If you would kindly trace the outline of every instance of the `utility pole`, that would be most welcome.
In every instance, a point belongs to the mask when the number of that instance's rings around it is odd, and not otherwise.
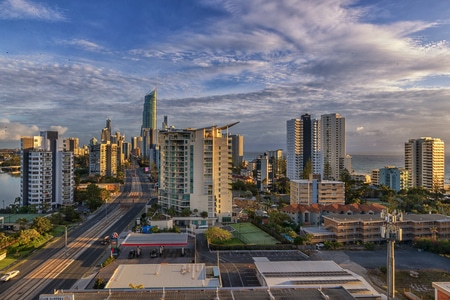
[[[386,210],[381,211],[381,216],[384,220],[383,226],[381,228],[381,237],[385,239],[388,243],[387,250],[387,275],[388,295],[388,299],[395,299],[395,262],[394,253],[395,241],[402,241],[402,230],[397,224],[398,221],[401,222],[403,221],[403,214],[394,210],[391,214]]]

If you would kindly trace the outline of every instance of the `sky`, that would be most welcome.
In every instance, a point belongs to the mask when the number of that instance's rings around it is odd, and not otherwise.
[[[81,144],[88,144],[92,137],[99,138],[108,118],[112,120],[112,131],[125,135],[127,141],[140,134],[144,95],[156,88],[158,94],[157,123],[160,128],[164,116],[168,116],[169,124],[177,128],[196,128],[240,122],[230,129],[230,133],[244,135],[245,152],[260,152],[286,148],[286,121],[307,113],[317,119],[323,114],[338,113],[346,119],[346,153],[351,154],[402,154],[406,140],[428,136],[440,138],[448,144],[446,152],[450,152],[450,6],[445,0],[381,0],[377,1],[327,0],[138,0],[130,1],[90,0],[64,1],[0,0],[0,148],[20,148],[20,136],[39,135],[39,131],[58,130],[62,137],[78,137]]]

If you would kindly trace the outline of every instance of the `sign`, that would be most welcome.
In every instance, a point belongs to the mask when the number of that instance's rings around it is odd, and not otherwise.
[[[113,238],[117,239],[118,237],[118,233],[116,232],[114,232],[112,236]]]

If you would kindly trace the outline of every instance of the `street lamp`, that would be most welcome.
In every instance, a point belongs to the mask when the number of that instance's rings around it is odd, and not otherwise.
[[[397,224],[398,221],[401,222],[403,221],[403,214],[394,210],[391,214],[386,210],[381,211],[381,216],[384,220],[383,226],[381,228],[381,237],[387,240],[388,244],[387,255],[387,269],[388,299],[395,299],[395,264],[394,251],[395,241],[402,241],[402,230]]]

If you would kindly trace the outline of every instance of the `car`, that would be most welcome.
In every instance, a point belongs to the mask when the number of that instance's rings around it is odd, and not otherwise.
[[[150,253],[150,258],[154,258],[158,257],[158,255],[157,250],[152,250]]]
[[[3,275],[0,279],[0,280],[5,282],[10,280],[11,279],[12,279],[18,275],[20,271],[18,270],[15,270],[8,272]]]

